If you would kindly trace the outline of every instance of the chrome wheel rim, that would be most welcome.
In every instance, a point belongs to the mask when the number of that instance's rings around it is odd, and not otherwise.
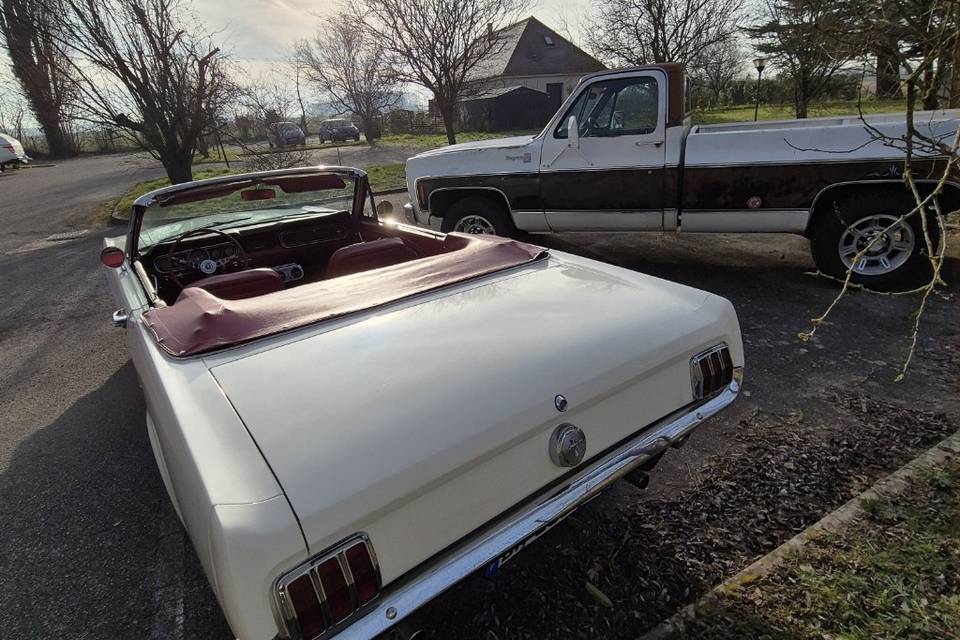
[[[482,235],[496,235],[495,227],[491,221],[479,215],[472,214],[463,217],[458,222],[454,230],[457,232]]]
[[[915,235],[912,228],[897,215],[887,214],[876,214],[861,218],[848,226],[841,235],[838,247],[840,257],[845,267],[857,274],[871,276],[883,275],[894,271],[903,265],[913,253],[915,245]]]

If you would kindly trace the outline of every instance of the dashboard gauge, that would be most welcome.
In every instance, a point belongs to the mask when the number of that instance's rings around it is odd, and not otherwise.
[[[190,250],[188,261],[194,265],[197,265],[204,260],[208,259],[208,254],[206,250],[200,249]]]
[[[211,275],[215,273],[217,269],[217,262],[211,259],[205,259],[200,262],[199,267],[200,271],[207,275]]]

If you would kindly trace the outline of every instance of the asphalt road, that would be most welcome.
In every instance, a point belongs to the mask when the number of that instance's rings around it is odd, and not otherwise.
[[[101,201],[120,194],[127,184],[159,173],[147,160],[125,156],[76,161],[47,169],[33,169],[0,177],[0,418],[0,636],[14,638],[229,638],[229,632],[166,497],[145,435],[143,399],[124,349],[123,332],[110,326],[111,301],[97,256],[102,237],[118,229],[93,229],[76,240],[45,241],[50,234],[83,230]],[[893,384],[896,366],[904,354],[914,300],[853,294],[813,342],[799,343],[795,334],[833,298],[835,286],[804,274],[812,265],[804,239],[786,236],[583,235],[545,238],[548,245],[707,289],[730,298],[738,309],[746,342],[747,372],[746,395],[733,410],[709,424],[684,449],[670,454],[654,478],[653,492],[679,491],[693,480],[696,463],[723,450],[725,432],[741,415],[759,410],[782,414],[804,409],[807,396],[823,385],[857,385],[897,402],[929,406],[955,415],[958,410],[957,362],[960,357],[960,310],[954,299],[933,298],[919,343],[915,365],[904,383]],[[956,258],[948,265],[948,281],[960,274]],[[465,597],[460,587],[446,597]],[[537,546],[550,549],[550,535]],[[600,500],[623,499],[627,491]],[[559,561],[544,552],[543,563]]]

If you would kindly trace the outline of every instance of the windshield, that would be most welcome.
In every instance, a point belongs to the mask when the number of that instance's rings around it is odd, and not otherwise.
[[[279,219],[352,210],[356,185],[353,177],[330,173],[284,176],[268,176],[260,179],[239,177],[236,181],[202,186],[159,196],[143,213],[137,245],[139,251],[192,230],[204,227],[224,229],[241,227]]]
[[[326,122],[326,125],[330,127],[345,127],[350,126],[350,122],[343,120],[331,120]]]

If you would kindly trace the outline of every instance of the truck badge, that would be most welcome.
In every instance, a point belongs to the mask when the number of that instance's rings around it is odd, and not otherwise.
[[[549,454],[555,465],[563,467],[574,467],[582,461],[586,451],[586,437],[582,430],[574,425],[567,423],[558,426],[551,435],[549,443]]]

